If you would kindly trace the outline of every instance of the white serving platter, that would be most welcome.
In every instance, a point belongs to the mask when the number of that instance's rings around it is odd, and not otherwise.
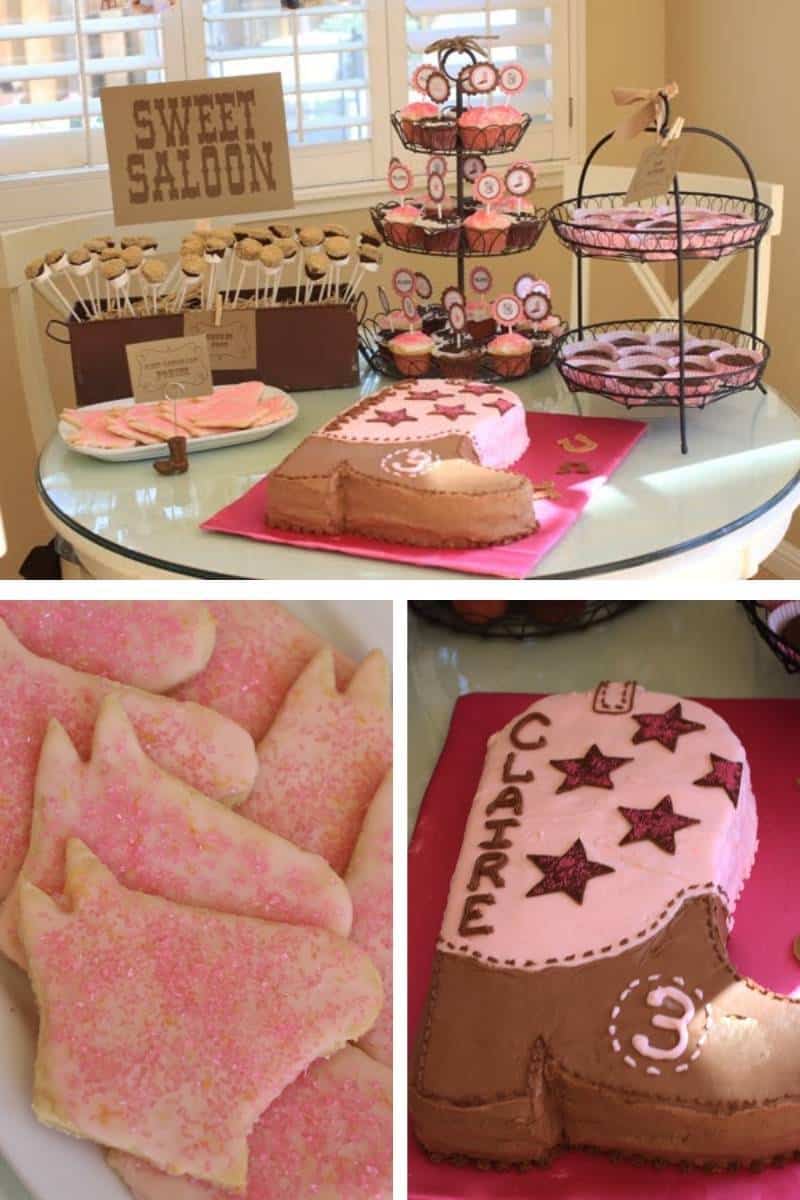
[[[131,1194],[104,1161],[102,1151],[92,1143],[70,1137],[40,1125],[32,1113],[31,1102],[37,1023],[36,1009],[29,983],[23,973],[0,954],[0,1200],[131,1200]],[[381,649],[391,663],[392,647],[392,608],[390,602],[340,601],[286,602],[286,607],[344,653],[360,659],[373,648]]]
[[[298,406],[292,397],[278,388],[264,384],[262,395],[284,397],[290,408],[288,415],[268,425],[242,430],[237,430],[196,438],[187,438],[187,450],[189,454],[258,441],[268,437],[293,422],[298,414]],[[71,432],[75,433],[75,427],[65,420],[59,420],[58,434],[73,452],[104,461],[117,462],[133,462],[168,457],[169,451],[166,443],[138,446],[128,449],[114,450],[95,447],[74,446],[68,439]],[[92,411],[133,406],[135,402],[132,397],[90,405]],[[215,394],[224,392],[229,385],[222,385],[213,389]]]

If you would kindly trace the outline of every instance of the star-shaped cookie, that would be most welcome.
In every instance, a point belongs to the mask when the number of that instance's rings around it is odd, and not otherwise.
[[[347,867],[368,806],[391,762],[391,715],[389,707],[388,670],[384,656],[376,651],[364,659],[344,692],[337,691],[331,650],[320,651],[293,685],[265,738],[258,747],[259,771],[253,790],[240,810],[242,814],[300,846],[322,856],[341,875]]]
[[[632,714],[639,727],[632,740],[634,744],[652,741],[656,741],[669,750],[674,752],[680,737],[692,732],[705,730],[705,726],[701,723],[692,721],[683,717],[681,703],[677,703],[663,713]]]
[[[542,879],[525,894],[528,898],[562,891],[578,904],[582,904],[587,883],[593,878],[615,872],[613,867],[588,860],[581,839],[577,839],[564,854],[557,856],[528,854],[527,858],[542,872]]]
[[[27,852],[33,803],[34,780],[40,749],[51,717],[60,721],[81,756],[88,758],[94,722],[104,697],[116,692],[146,753],[165,769],[211,798],[230,804],[238,804],[251,788],[257,766],[252,738],[239,726],[208,709],[119,685],[106,679],[76,671],[29,653],[0,619],[0,726],[3,742],[2,802],[0,806],[0,900],[7,894]]]
[[[648,840],[667,853],[675,855],[675,832],[699,823],[698,819],[690,818],[674,812],[671,797],[667,794],[651,809],[642,809],[619,806],[619,810],[629,823],[630,829],[620,842],[620,846]]]
[[[550,764],[566,776],[557,790],[558,794],[574,790],[583,786],[607,789],[613,789],[611,774],[625,764],[631,762],[632,758],[604,756],[596,744],[592,744],[582,758],[558,760],[550,760]]]
[[[358,946],[325,931],[202,910],[123,888],[83,843],[72,839],[67,845],[66,910],[28,882],[21,889],[20,928],[41,1017],[34,1086],[34,1110],[43,1123],[147,1159],[166,1172],[205,1180],[223,1188],[243,1190],[247,1180],[247,1139],[259,1117],[316,1058],[329,1056],[363,1034],[374,1021],[382,1001],[378,973]]]
[[[186,904],[270,920],[320,927],[347,937],[351,927],[352,908],[346,887],[326,863],[205,796],[164,771],[144,753],[118,696],[111,694],[103,701],[94,731],[91,758],[84,764],[60,723],[52,721],[43,744],[36,778],[31,843],[16,883],[0,909],[0,949],[24,967],[24,956],[17,934],[18,894],[21,883],[27,880],[52,896],[63,891],[66,842],[70,837],[84,840],[124,886]]]

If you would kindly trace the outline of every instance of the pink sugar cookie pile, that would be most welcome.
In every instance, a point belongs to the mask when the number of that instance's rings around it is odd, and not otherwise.
[[[41,1016],[32,1103],[40,1122],[107,1148],[109,1163],[138,1200],[280,1200],[310,1196],[335,1200],[388,1200],[392,1189],[391,1034],[392,886],[391,724],[387,663],[377,651],[355,665],[279,605],[264,602],[0,602],[0,950],[28,972]]]

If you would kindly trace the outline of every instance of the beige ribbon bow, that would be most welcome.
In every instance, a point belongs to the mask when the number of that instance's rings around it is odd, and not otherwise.
[[[639,103],[639,107],[633,112],[625,117],[615,131],[615,136],[621,140],[630,140],[653,124],[659,127],[663,114],[663,96],[671,101],[678,95],[679,89],[677,83],[673,82],[664,85],[659,89],[652,90],[648,89],[616,88],[611,91],[616,106],[628,106]]]

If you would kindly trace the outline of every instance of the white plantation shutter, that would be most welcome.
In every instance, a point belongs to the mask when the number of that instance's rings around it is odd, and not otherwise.
[[[508,99],[500,91],[489,98],[492,103],[508,102],[532,115],[531,127],[515,156],[542,162],[567,158],[569,153],[570,103],[569,24],[569,0],[551,0],[550,4],[535,0],[517,0],[516,4],[502,0],[405,0],[405,40],[408,62],[407,77],[420,62],[434,60],[424,54],[425,47],[435,40],[455,36],[492,37],[485,43],[496,66],[515,61],[525,66],[529,82],[523,91]]]
[[[190,73],[220,77],[271,72],[281,73],[295,187],[373,179],[382,170],[381,161],[389,152],[389,116],[385,40],[385,0],[332,0],[287,10],[278,0],[202,0],[202,30],[195,24],[187,32]]]
[[[94,165],[105,161],[99,93],[107,85],[159,82],[166,78],[170,60],[183,69],[180,22],[151,15],[128,15],[113,9],[101,9],[100,0],[0,0],[0,175]]]

